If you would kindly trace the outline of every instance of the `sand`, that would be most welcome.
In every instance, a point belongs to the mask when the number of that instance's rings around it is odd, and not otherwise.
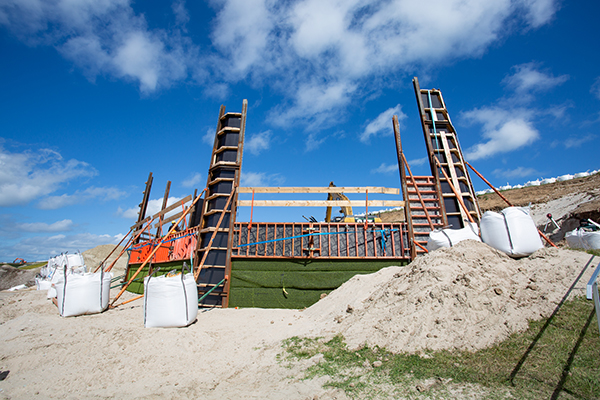
[[[377,345],[395,352],[421,353],[426,350],[455,349],[475,351],[506,339],[510,334],[527,329],[527,321],[549,316],[592,256],[586,253],[554,248],[543,248],[529,257],[516,260],[482,243],[470,240],[458,243],[455,247],[437,250],[426,257],[419,258],[405,268],[395,267],[383,269],[371,277],[357,276],[348,281],[329,296],[307,309],[305,314],[317,319],[325,332],[329,329],[343,334],[351,347],[358,347],[365,343],[371,346]],[[572,295],[585,295],[585,285],[594,270],[590,265],[574,288]],[[352,299],[354,293],[361,293],[360,302]]]
[[[249,309],[217,309],[200,311],[197,322],[186,328],[172,329],[144,329],[141,299],[96,315],[61,318],[55,306],[46,299],[45,293],[32,290],[17,292],[0,292],[0,371],[10,371],[5,380],[0,382],[0,399],[54,398],[117,398],[298,399],[346,399],[345,393],[321,387],[327,378],[300,380],[303,370],[316,360],[301,361],[290,368],[277,360],[282,340],[293,336],[328,337],[341,333],[353,348],[365,344],[385,346],[392,351],[420,353],[427,349],[457,348],[472,350],[488,346],[527,326],[527,320],[549,315],[563,297],[591,257],[587,253],[565,250],[543,249],[524,259],[514,260],[478,242],[463,242],[451,249],[443,249],[416,260],[407,267],[390,267],[370,275],[356,276],[307,310]],[[575,286],[571,295],[582,295],[593,268],[598,262],[597,257]]]
[[[108,268],[120,254],[124,247],[107,244],[109,245],[101,245],[82,253],[86,265],[92,272],[106,259],[105,268]],[[118,260],[112,268],[111,271],[114,277],[115,276],[123,275],[127,266],[127,253],[124,253]],[[107,260],[106,257],[111,254]]]

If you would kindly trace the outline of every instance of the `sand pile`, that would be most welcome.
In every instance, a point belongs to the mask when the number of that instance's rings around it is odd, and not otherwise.
[[[91,269],[93,272],[115,247],[115,245],[108,244],[106,245],[100,245],[93,248],[82,253],[87,267]],[[128,257],[127,253],[124,253],[112,269],[111,272],[114,276],[124,275],[126,269]],[[105,264],[105,269],[113,262],[123,249],[123,246],[117,246],[117,248]]]
[[[35,285],[35,275],[39,272],[40,268],[36,268],[31,270],[26,270],[17,268],[7,264],[2,264],[4,265],[0,265],[0,290],[5,290],[18,285],[24,284],[28,286],[32,286]]]
[[[455,348],[469,350],[481,349],[507,338],[512,333],[526,329],[529,321],[550,315],[591,257],[585,253],[545,247],[527,258],[515,260],[480,242],[465,241],[452,248],[441,249],[418,259],[406,267],[390,267],[370,276],[356,276],[328,296],[305,311],[306,315],[316,319],[328,330],[343,334],[351,348],[364,344],[383,346],[394,352],[418,352],[428,349],[434,350]],[[590,268],[577,285],[577,294],[583,294],[587,278],[594,268]]]

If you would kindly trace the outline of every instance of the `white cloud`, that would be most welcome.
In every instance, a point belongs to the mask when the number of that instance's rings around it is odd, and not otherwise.
[[[556,0],[431,0],[418,2],[410,0],[380,0],[369,2],[362,0],[301,0],[286,2],[271,0],[212,0],[216,16],[210,23],[212,47],[199,47],[185,32],[190,19],[183,0],[174,0],[172,20],[168,29],[150,28],[143,14],[136,14],[129,0],[78,1],[4,0],[0,5],[0,23],[9,31],[28,43],[53,45],[91,79],[99,75],[107,75],[136,82],[144,94],[184,81],[206,82],[205,93],[220,96],[227,92],[227,86],[243,81],[257,87],[266,85],[283,95],[282,107],[272,110],[272,121],[287,124],[290,120],[305,122],[312,130],[327,121],[332,112],[340,110],[358,97],[389,85],[388,75],[445,65],[461,59],[481,56],[491,45],[523,28],[537,28],[549,22],[558,9]]]
[[[481,56],[491,44],[515,32],[515,20],[521,20],[526,28],[539,27],[551,19],[558,8],[553,0],[509,0],[497,1],[475,0],[432,0],[424,2],[398,0],[367,2],[359,0],[304,0],[292,2],[277,2],[273,0],[225,0],[220,3],[213,36],[214,45],[234,65],[227,73],[228,80],[250,79],[256,85],[266,82],[285,94],[286,104],[273,110],[273,121],[287,124],[291,120],[301,120],[313,128],[324,122],[332,110],[339,110],[351,102],[355,97],[376,89],[378,78],[394,73],[412,70],[420,66],[430,67],[460,59]]]
[[[115,200],[127,196],[127,193],[116,188],[106,187],[91,187],[81,191],[76,191],[73,195],[65,194],[58,196],[49,196],[39,201],[37,205],[38,208],[46,210],[51,210],[87,202],[94,199],[103,202],[111,200]]]
[[[590,89],[590,93],[592,93],[596,98],[600,99],[600,77],[596,78]]]
[[[196,172],[187,179],[182,182],[182,186],[185,187],[191,188],[196,186],[197,185],[201,182],[202,176],[200,173]]]
[[[269,122],[279,126],[286,126],[297,120],[304,120],[308,125],[309,129],[315,129],[335,124],[335,119],[331,118],[332,111],[345,107],[350,102],[352,93],[356,92],[356,85],[349,82],[337,82],[325,83],[313,81],[307,82],[298,82],[294,91],[292,104],[285,107],[280,106],[272,110],[272,114],[269,117]]]
[[[489,157],[500,153],[504,153],[516,150],[532,143],[539,138],[539,133],[534,127],[531,121],[531,111],[527,110],[510,110],[493,107],[484,107],[464,113],[463,116],[467,121],[482,124],[483,131],[482,136],[487,141],[475,145],[468,149],[465,155],[467,160],[475,160]]]
[[[426,157],[422,157],[424,158],[421,158],[409,160],[407,162],[409,166],[418,166],[423,165],[428,162],[428,158]]]
[[[37,233],[46,232],[61,232],[68,231],[72,229],[74,225],[71,219],[65,219],[64,220],[58,221],[51,224],[43,223],[39,222],[35,223],[24,223],[16,224],[15,229],[17,229],[26,232],[33,232]]]
[[[207,128],[206,134],[202,136],[202,142],[212,147],[214,146],[215,136],[215,128]]]
[[[520,0],[525,10],[526,20],[532,28],[536,28],[545,24],[551,20],[557,10],[558,5],[556,0]]]
[[[564,140],[564,147],[568,149],[573,148],[577,148],[588,142],[595,140],[597,136],[593,134],[586,134],[588,135],[578,136],[572,136]]]
[[[496,169],[492,172],[495,176],[509,178],[519,178],[537,175],[541,174],[535,168],[529,168],[519,167],[511,170]]]
[[[185,7],[185,0],[175,0],[172,4],[172,9],[176,19],[176,23],[181,27],[184,32],[187,32],[186,26],[190,19],[189,13]]]
[[[132,220],[137,220],[138,215],[139,211],[139,207],[137,208],[135,207],[124,210],[123,210],[120,206],[117,211],[117,215],[119,215],[124,218]]]
[[[523,64],[512,67],[515,73],[506,77],[502,82],[509,88],[515,91],[516,94],[523,95],[528,95],[535,92],[540,92],[547,91],[565,82],[569,79],[569,75],[554,76],[548,71],[540,71],[540,64],[533,62]]]
[[[0,206],[8,206],[23,205],[54,192],[58,190],[64,185],[76,179],[93,177],[97,174],[96,170],[87,163],[73,159],[65,160],[58,152],[48,149],[42,149],[35,151],[26,151],[19,153],[12,153],[0,146]]]
[[[400,121],[406,118],[406,115],[402,112],[400,103],[394,107],[386,110],[369,123],[361,134],[360,139],[363,142],[368,142],[371,136],[381,135],[384,136],[392,135],[393,133],[392,116],[397,114]]]
[[[148,205],[146,211],[146,217],[152,216],[160,211],[162,207],[163,199],[162,198],[158,199],[153,199],[148,201]],[[137,220],[139,211],[139,207],[134,207],[124,210],[118,208],[117,214],[124,218],[132,220]],[[167,203],[167,207],[177,202],[183,198],[181,197],[169,197]],[[182,208],[176,208],[165,215],[165,219],[166,218],[179,212],[182,211]]]
[[[25,238],[18,242],[10,245],[0,244],[0,258],[4,258],[8,259],[18,257],[28,260],[46,260],[53,256],[66,252],[73,253],[79,251],[83,252],[99,245],[108,244],[117,244],[122,235],[100,235],[88,233],[79,233],[81,234],[65,235],[61,234],[50,236],[38,236]]]
[[[272,137],[272,132],[269,130],[255,134],[254,134],[245,140],[244,148],[254,155],[260,154],[263,150],[267,150],[270,148],[270,144]]]
[[[394,172],[398,172],[399,168],[398,164],[393,164],[389,165],[385,163],[382,163],[379,167],[371,170],[371,173],[373,173],[390,174]]]
[[[246,171],[242,171],[241,180],[241,186],[248,187],[259,187],[272,186],[276,185],[278,186],[284,183],[285,179],[282,175],[278,174],[271,174],[261,173]]]
[[[181,35],[185,30],[186,12],[181,1],[173,5],[176,23],[172,30],[149,29],[144,16],[135,14],[128,0],[80,1],[65,0],[56,2],[51,2],[40,0],[6,0],[0,6],[0,22],[14,34],[30,44],[43,43],[55,46],[62,55],[76,64],[92,81],[98,74],[107,74],[137,82],[141,91],[147,93],[185,79],[191,74],[202,77],[202,73],[192,71],[203,68],[197,54],[197,46],[193,45],[190,39]]]
[[[265,52],[269,43],[277,16],[273,14],[274,9],[269,10],[266,8],[276,6],[275,1],[255,0],[229,0],[218,2],[224,5],[219,11],[215,23],[215,28],[211,35],[213,43],[224,52],[232,66],[230,71],[224,70],[225,74],[231,79],[235,79],[241,75],[245,75],[250,67],[262,64],[266,57]]]

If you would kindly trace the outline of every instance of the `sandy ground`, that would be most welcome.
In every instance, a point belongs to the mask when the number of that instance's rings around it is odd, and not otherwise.
[[[319,358],[298,362],[291,368],[278,361],[282,340],[294,336],[332,336],[341,332],[352,347],[365,343],[383,345],[394,351],[420,352],[425,349],[456,348],[476,349],[488,346],[527,326],[527,320],[549,315],[587,263],[591,265],[575,286],[573,295],[581,295],[593,268],[600,260],[589,263],[591,256],[585,253],[565,250],[543,249],[526,259],[514,260],[478,242],[467,241],[420,258],[407,267],[390,267],[370,275],[357,276],[307,310],[253,309],[223,309],[201,310],[195,323],[184,329],[147,329],[143,327],[142,299],[96,315],[62,318],[43,291],[0,292],[0,371],[11,371],[0,384],[0,399],[58,398],[77,399],[121,398],[294,399],[345,399],[346,395],[339,391],[321,387],[327,378],[300,380],[303,371]]]
[[[141,300],[99,314],[67,318],[59,317],[55,306],[45,298],[45,293],[30,290],[21,292],[0,292],[1,371],[10,370],[8,377],[0,383],[0,399],[56,398],[79,399],[83,398],[174,399],[204,398],[211,399],[313,399],[315,395],[320,399],[346,398],[343,394],[321,388],[323,380],[300,381],[293,378],[300,375],[302,364],[295,369],[286,368],[277,362],[276,356],[281,350],[280,340],[294,335],[310,333],[311,326],[298,310],[234,309],[201,310],[195,324],[186,328],[176,329],[144,329]]]

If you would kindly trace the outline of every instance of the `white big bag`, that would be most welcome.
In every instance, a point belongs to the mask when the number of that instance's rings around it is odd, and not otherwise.
[[[443,247],[451,247],[464,240],[472,240],[481,241],[478,235],[479,233],[479,229],[476,223],[467,223],[466,227],[459,229],[437,229],[431,232],[430,231],[427,247],[428,251],[433,251]]]
[[[198,289],[192,273],[188,273],[169,277],[165,275],[156,277],[148,276],[144,279],[144,326],[148,328],[155,327],[184,327],[189,325],[196,320],[198,309]]]
[[[99,313],[105,310],[108,306],[111,280],[113,274],[105,272],[77,274],[65,274],[63,269],[63,276],[59,277],[59,281],[53,284],[56,290],[59,313],[61,316],[65,317]]]
[[[499,213],[488,211],[483,214],[480,225],[482,241],[490,246],[507,254],[515,258],[527,256],[539,249],[543,247],[537,228],[529,212],[529,208],[515,207],[509,207],[504,209]]]

